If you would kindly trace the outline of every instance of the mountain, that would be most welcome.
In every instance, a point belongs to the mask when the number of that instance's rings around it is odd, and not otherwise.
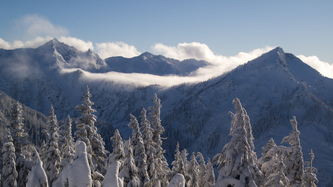
[[[157,56],[147,52],[145,52],[139,56],[131,58],[117,57],[112,57],[105,59],[105,61],[109,67],[109,71],[113,71],[125,73],[144,73],[158,75],[183,75],[181,76],[187,75],[201,67],[208,65],[208,63],[204,61],[199,61],[192,59],[181,61],[164,57],[160,55]]]
[[[190,84],[183,84],[167,88],[154,85],[143,87],[116,83],[111,80],[95,79],[91,78],[105,72],[111,71],[145,73],[166,75],[168,71],[186,75],[193,69],[177,70],[172,64],[184,63],[161,56],[156,56],[148,53],[129,59],[117,57],[101,60],[92,51],[82,52],[57,41],[53,40],[38,48],[32,49],[0,50],[0,89],[8,95],[30,107],[47,115],[51,104],[54,105],[55,112],[59,119],[64,119],[69,114],[76,117],[75,106],[81,103],[85,87],[89,85],[99,123],[99,129],[109,149],[111,145],[109,139],[114,129],[118,128],[125,140],[131,134],[131,130],[128,126],[130,113],[138,117],[142,108],[147,108],[152,105],[152,99],[155,92],[162,101],[162,123],[166,130],[163,146],[167,150],[166,155],[169,160],[173,159],[174,150],[178,140],[181,149],[185,148],[190,152],[200,151],[206,156],[213,157],[216,153],[220,153],[223,147],[229,140],[229,134],[231,119],[227,111],[233,111],[232,99],[238,96],[251,119],[257,154],[260,156],[261,149],[272,136],[277,143],[292,130],[289,120],[295,115],[299,125],[300,134],[305,161],[309,160],[309,153],[312,148],[316,156],[314,166],[319,169],[318,176],[322,187],[332,182],[333,160],[331,154],[333,150],[333,94],[333,80],[322,76],[316,71],[291,54],[285,52],[279,47],[229,72],[212,79],[200,83]],[[164,68],[155,68],[154,64],[167,64],[167,71],[158,71]],[[194,62],[187,61],[191,67],[202,67]],[[87,59],[74,63],[74,59]],[[90,54],[87,58],[83,54]],[[127,65],[123,67],[122,62]]]

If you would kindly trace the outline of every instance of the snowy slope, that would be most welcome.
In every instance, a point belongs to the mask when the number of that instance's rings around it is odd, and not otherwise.
[[[156,56],[150,53],[146,52],[136,57],[131,58],[117,57],[111,57],[104,60],[109,65],[109,71],[113,71],[127,73],[145,73],[157,75],[168,75],[172,74],[181,75],[187,75],[192,72],[203,66],[207,65],[208,63],[204,61],[199,61],[192,59],[181,61],[164,57],[160,55]]]
[[[233,110],[232,99],[238,97],[249,114],[253,128],[256,149],[258,154],[272,136],[277,143],[292,130],[288,120],[295,114],[301,134],[301,142],[305,160],[309,160],[308,153],[312,148],[316,156],[314,166],[319,169],[318,177],[322,187],[331,182],[333,174],[333,159],[331,155],[333,148],[333,108],[333,80],[323,77],[316,71],[291,54],[285,53],[281,48],[277,48],[246,64],[238,67],[232,71],[210,80],[195,84],[184,84],[168,88],[162,88],[156,85],[145,87],[136,87],[128,85],[116,84],[111,81],[88,79],[85,72],[80,69],[90,72],[120,71],[127,72],[135,71],[165,75],[171,72],[185,74],[201,66],[200,62],[189,62],[189,67],[177,67],[173,64],[181,63],[171,59],[146,53],[131,59],[116,57],[102,61],[92,51],[82,52],[53,40],[48,43],[36,49],[0,50],[0,89],[12,97],[31,107],[48,115],[51,102],[54,106],[55,112],[59,119],[63,119],[68,115],[76,115],[75,106],[81,103],[86,84],[89,85],[98,119],[104,121],[100,127],[100,131],[109,149],[111,145],[109,140],[114,128],[118,128],[125,140],[132,133],[128,126],[130,113],[138,117],[141,109],[152,105],[152,99],[156,91],[162,102],[162,122],[166,130],[165,135],[168,139],[162,144],[167,151],[166,155],[171,161],[178,140],[181,148],[186,148],[189,152],[196,151],[201,151],[205,157],[211,157],[220,152],[225,144],[229,141],[230,118],[227,111]],[[70,71],[63,72],[64,68],[77,68]],[[74,59],[86,59],[75,63]],[[25,68],[31,71],[19,71]],[[124,67],[121,62],[127,63]],[[160,68],[164,64],[166,68]]]

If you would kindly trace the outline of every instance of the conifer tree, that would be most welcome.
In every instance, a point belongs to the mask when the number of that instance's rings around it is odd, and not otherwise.
[[[304,169],[304,164],[303,157],[302,148],[300,144],[300,137],[299,139],[300,132],[298,131],[296,118],[297,117],[293,116],[293,119],[289,120],[293,128],[289,135],[283,138],[282,143],[285,142],[290,144],[290,147],[288,147],[285,155],[286,175],[289,178],[291,187],[292,186],[297,186],[295,187],[301,186],[302,182],[302,178]]]
[[[177,140],[176,151],[175,149],[174,159],[172,163],[171,162],[172,167],[172,171],[177,172],[174,174],[179,173],[180,173],[180,166],[181,158],[181,154],[179,150],[179,143]]]
[[[60,172],[61,157],[58,145],[59,137],[58,131],[59,129],[57,119],[55,113],[54,115],[54,110],[52,104],[51,107],[50,113],[46,127],[46,129],[44,132],[46,135],[46,144],[45,151],[43,156],[43,160],[45,164],[44,169],[48,177],[48,183],[51,184],[57,179]]]
[[[155,167],[157,174],[157,178],[161,181],[161,185],[163,186],[167,186],[168,184],[167,174],[170,170],[166,159],[164,156],[165,151],[162,147],[162,143],[163,143],[161,135],[162,135],[165,130],[161,123],[160,111],[162,106],[160,100],[157,96],[157,94],[155,94],[153,101],[154,105],[150,107],[149,108],[150,112],[149,113],[149,118],[153,131],[153,135],[152,139],[156,144],[154,145],[155,151],[155,157],[154,159],[155,163]]]
[[[211,187],[215,185],[215,178],[214,169],[212,164],[209,158],[207,158],[206,171],[204,177],[203,176],[204,183],[203,187]]]
[[[62,145],[60,149],[61,151],[61,158],[62,162],[61,163],[61,167],[63,168],[67,165],[73,162],[75,153],[74,140],[72,134],[72,122],[70,117],[68,114],[64,127],[62,139],[63,144]]]
[[[120,161],[122,164],[125,158],[125,156],[123,140],[117,128],[114,132],[114,134],[110,139],[112,142],[113,151],[112,152],[109,156],[109,164],[110,166],[113,162]]]
[[[142,138],[144,143],[146,156],[147,156],[146,163],[147,161],[147,171],[150,179],[151,178],[152,178],[155,171],[155,163],[154,161],[156,152],[154,147],[156,143],[153,140],[153,129],[152,129],[149,121],[147,118],[146,113],[147,111],[143,108],[141,112],[140,120],[141,118],[140,128],[142,132]],[[155,178],[156,180],[156,175]]]
[[[105,149],[105,143],[102,138],[98,133],[95,124],[96,120],[97,122],[97,117],[93,114],[97,111],[91,107],[95,104],[89,99],[92,97],[89,90],[89,88],[87,85],[86,91],[83,97],[84,99],[84,104],[76,106],[77,110],[81,115],[78,119],[77,131],[75,133],[79,140],[84,142],[87,146],[88,158],[89,163],[92,174],[93,182],[95,186],[100,185],[103,179],[103,175],[106,173],[107,157],[107,152]]]
[[[188,173],[190,177],[190,180],[188,182],[188,186],[197,187],[199,187],[199,182],[198,184],[199,180],[198,171],[199,165],[196,159],[195,153],[193,151],[192,154],[191,159],[190,161],[187,168]]]
[[[285,176],[284,172],[286,168],[284,162],[283,163],[283,158],[282,154],[278,159],[276,153],[273,157],[273,160],[277,160],[277,162],[276,162],[271,165],[273,172],[271,172],[266,181],[264,185],[264,187],[288,187],[290,186],[290,182],[288,178]]]
[[[12,137],[10,132],[9,129],[5,128],[5,135],[4,142],[2,148],[2,161],[3,163],[1,176],[2,180],[2,184],[1,181],[0,183],[3,186],[9,186],[16,187],[17,185],[18,172],[16,170],[16,161],[15,148],[14,146]]]
[[[23,186],[25,185],[27,176],[30,169],[29,158],[27,158],[25,154],[28,152],[23,150],[28,150],[27,147],[30,144],[28,140],[28,135],[25,131],[24,128],[22,112],[22,108],[21,104],[18,102],[12,107],[11,118],[10,128],[12,139],[13,137],[13,143],[15,148],[16,160],[16,169],[18,173],[18,175],[17,182],[18,186]]]
[[[252,186],[261,185],[262,181],[262,174],[257,165],[256,164],[256,157],[254,157],[255,154],[253,148],[254,148],[252,140],[249,129],[251,129],[248,116],[245,110],[242,106],[239,99],[235,98],[233,101],[236,112],[235,114],[230,112],[232,119],[230,134],[231,138],[230,142],[224,146],[221,154],[217,154],[213,159],[214,163],[218,164],[219,176],[217,182],[220,185],[231,185]]]
[[[119,176],[120,178],[124,178],[124,186],[133,187],[140,187],[141,184],[139,179],[138,176],[138,169],[133,158],[133,148],[130,140],[127,141],[126,150],[126,158],[124,162],[124,164],[121,170],[120,171]]]
[[[313,154],[312,148],[310,154],[309,152],[310,157],[310,161],[306,162],[307,167],[306,167],[302,177],[302,186],[305,187],[316,187],[316,185],[319,181],[316,176],[315,172],[319,172],[318,171],[314,166],[313,168],[313,161],[315,157],[314,152]]]
[[[275,172],[272,166],[273,165],[275,165],[278,161],[276,155],[278,153],[280,155],[282,154],[277,152],[278,148],[277,147],[277,146],[272,138],[271,138],[267,144],[266,143],[266,147],[262,147],[262,151],[263,150],[261,158],[257,161],[259,167],[260,167],[265,179],[267,180],[268,177],[274,172]]]
[[[199,176],[198,180],[199,180],[198,182],[199,186],[204,186],[205,181],[203,175],[204,177],[206,172],[206,168],[205,161],[203,156],[199,151],[197,154],[197,158],[199,158],[200,166],[199,164],[198,171],[198,176]]]
[[[142,137],[142,135],[139,128],[139,124],[136,118],[136,117],[131,114],[130,115],[130,123],[127,125],[132,128],[132,132],[131,143],[133,147],[133,156],[135,163],[135,165],[139,168],[138,175],[139,178],[142,184],[147,183],[149,180],[149,178],[147,170],[147,162],[146,164],[147,157],[145,151],[144,143]]]
[[[48,180],[45,172],[43,168],[43,162],[42,162],[36,149],[34,147],[33,150],[33,155],[34,165],[28,175],[28,180],[26,186],[29,187],[48,187]]]

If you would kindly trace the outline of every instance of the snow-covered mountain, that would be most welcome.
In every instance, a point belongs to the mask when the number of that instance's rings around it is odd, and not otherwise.
[[[296,116],[301,134],[301,142],[305,160],[309,159],[308,154],[312,148],[316,156],[314,166],[319,169],[318,177],[322,186],[332,182],[333,170],[333,159],[331,155],[333,148],[333,85],[333,80],[322,76],[316,71],[291,54],[285,53],[281,48],[277,48],[231,71],[220,76],[204,82],[193,84],[185,84],[167,88],[156,85],[140,87],[116,83],[109,80],[97,79],[92,79],[86,76],[86,72],[94,73],[92,77],[108,71],[147,73],[158,75],[174,74],[185,75],[205,65],[207,62],[190,60],[179,66],[175,65],[184,63],[175,60],[146,53],[130,59],[115,57],[102,60],[93,51],[83,52],[79,51],[56,40],[52,40],[39,48],[33,49],[0,50],[0,90],[30,107],[45,114],[49,113],[50,103],[54,105],[55,112],[59,119],[64,119],[68,114],[76,116],[75,106],[81,103],[82,98],[86,85],[89,85],[98,118],[102,135],[110,148],[109,137],[113,134],[111,129],[118,128],[124,138],[128,137],[132,131],[128,127],[130,113],[138,117],[142,108],[150,107],[155,92],[162,99],[162,122],[166,130],[166,139],[163,145],[167,151],[166,156],[171,160],[178,140],[181,148],[186,148],[189,152],[200,151],[206,156],[211,157],[220,152],[229,139],[230,119],[228,112],[233,110],[232,99],[238,97],[250,116],[258,154],[272,136],[277,143],[292,130],[288,120]]]

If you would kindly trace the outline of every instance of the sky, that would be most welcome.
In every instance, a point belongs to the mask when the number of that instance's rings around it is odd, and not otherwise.
[[[209,1],[185,0],[154,1],[150,0],[136,1],[125,0],[119,1],[100,0],[96,1],[83,0],[79,1],[66,1],[62,0],[54,1],[31,0],[27,1],[9,0],[2,0],[0,4],[0,48],[10,49],[24,47],[36,47],[54,37],[81,50],[93,49],[103,58],[114,56],[134,57],[146,51],[156,54],[160,54],[181,60],[190,57],[213,61],[222,57],[226,59],[260,50],[264,52],[277,46],[282,47],[285,52],[293,53],[310,65],[315,68],[323,74],[333,75],[333,21],[333,1],[284,0],[276,1],[221,1],[213,0]]]

